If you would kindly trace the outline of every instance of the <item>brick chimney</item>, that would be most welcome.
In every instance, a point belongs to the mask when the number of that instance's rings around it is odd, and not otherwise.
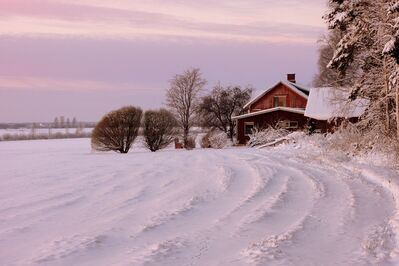
[[[290,74],[287,74],[287,79],[289,82],[296,83],[296,74],[294,73]]]

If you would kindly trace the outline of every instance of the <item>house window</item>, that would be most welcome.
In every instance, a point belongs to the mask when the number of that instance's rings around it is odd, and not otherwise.
[[[298,128],[298,121],[290,121],[289,123],[289,127],[292,128]]]
[[[277,123],[277,127],[280,128],[284,128],[284,129],[289,127],[289,121],[285,120],[284,121],[280,121]]]
[[[277,125],[279,128],[290,129],[297,129],[298,127],[298,121],[293,121],[285,120],[283,121],[279,121]]]
[[[286,96],[274,96],[273,99],[273,107],[285,107],[286,105]]]
[[[254,122],[245,122],[244,124],[244,128],[245,136],[248,136],[252,134],[253,132],[254,126]]]

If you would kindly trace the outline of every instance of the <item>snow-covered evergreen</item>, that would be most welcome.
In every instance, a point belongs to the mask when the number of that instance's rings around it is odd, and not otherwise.
[[[398,18],[399,12],[399,2],[394,3],[386,0],[330,0],[328,13],[324,17],[331,31],[338,31],[342,37],[336,46],[335,51],[327,67],[339,71],[343,79],[348,75],[347,70],[356,67],[356,72],[352,72],[350,77],[355,85],[351,88],[349,100],[364,98],[370,100],[370,105],[359,125],[365,134],[370,134],[378,138],[382,136],[394,136],[396,131],[396,103],[399,99],[395,99],[396,85],[399,73],[397,66],[399,59],[399,22]]]

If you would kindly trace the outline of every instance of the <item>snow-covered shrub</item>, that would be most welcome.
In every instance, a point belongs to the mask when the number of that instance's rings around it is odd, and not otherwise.
[[[210,146],[213,148],[220,149],[227,147],[232,145],[232,144],[231,140],[227,137],[226,133],[222,132],[216,132],[210,136],[209,139]]]
[[[252,134],[250,135],[250,139],[248,142],[248,146],[252,147],[266,144],[276,140],[276,139],[281,138],[287,136],[290,132],[285,129],[276,129],[272,127],[267,127],[266,129],[260,130],[256,128],[254,129]]]
[[[342,127],[332,134],[327,135],[326,149],[333,150],[338,150],[353,153],[355,153],[365,145],[362,140],[361,134],[357,127],[352,124],[348,124],[346,127]]]
[[[327,135],[325,149],[342,151],[351,156],[356,155],[369,155],[375,153],[383,154],[393,162],[399,158],[399,144],[394,138],[381,132],[375,132],[371,135],[370,132],[364,131],[360,128],[358,124],[353,124],[349,123],[349,124],[341,128],[334,133]]]
[[[210,132],[209,132],[202,138],[201,145],[202,148],[212,148],[221,149],[227,147],[232,146],[232,142],[228,137],[226,133],[221,131],[212,131]]]

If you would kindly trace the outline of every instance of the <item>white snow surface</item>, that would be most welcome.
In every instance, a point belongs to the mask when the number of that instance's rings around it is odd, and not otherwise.
[[[70,133],[75,133],[75,132],[80,129],[74,128],[53,128],[49,130],[48,128],[38,128],[33,130],[35,135],[39,135],[43,134],[48,135],[50,130],[51,134],[61,133],[63,134]],[[30,128],[21,128],[19,129],[0,129],[0,137],[8,134],[13,135],[31,135],[32,133],[32,129]],[[83,133],[90,133],[94,129],[92,128],[84,128],[80,130]]]
[[[91,151],[89,139],[4,142],[0,143],[0,265],[397,265],[398,207],[398,173],[392,169],[340,156],[328,156],[312,143],[282,145],[276,148],[262,150],[245,148],[183,150],[167,150],[151,153],[137,146],[127,155],[112,153],[96,153]]]
[[[305,112],[305,116],[319,120],[327,120],[338,117],[346,118],[357,117],[361,116],[363,114],[369,103],[366,99],[359,99],[352,101],[348,100],[349,93],[342,89],[337,89],[329,87],[322,87],[320,88],[311,88]]]

